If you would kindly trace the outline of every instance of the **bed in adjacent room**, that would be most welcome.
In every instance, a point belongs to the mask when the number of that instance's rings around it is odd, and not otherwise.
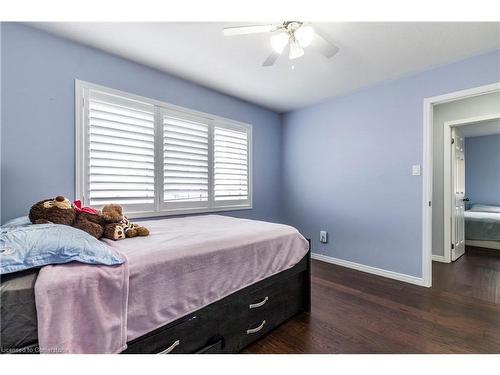
[[[23,274],[12,274],[2,278],[2,302],[6,298],[13,302],[6,309],[27,312],[7,315],[7,320],[2,316],[2,340],[12,350],[36,351],[40,347],[42,352],[141,353],[214,353],[237,352],[295,314],[310,308],[309,244],[295,228],[285,225],[214,215],[142,221],[150,230],[151,236],[107,243],[112,249],[126,257],[127,262],[117,266],[97,266],[74,262],[61,265],[51,265]],[[14,337],[15,319],[23,320],[27,328],[21,337]],[[22,285],[23,293],[31,298],[11,297],[16,285]],[[24,306],[14,304],[16,299],[23,302]],[[36,306],[36,320],[32,313]]]
[[[500,207],[491,205],[473,204],[469,210],[465,211],[465,226],[466,246],[472,246],[500,250]]]

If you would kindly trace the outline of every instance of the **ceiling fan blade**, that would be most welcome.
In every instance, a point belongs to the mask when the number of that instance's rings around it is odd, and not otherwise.
[[[317,28],[315,28],[316,37],[313,43],[313,47],[319,50],[319,52],[325,56],[326,58],[330,58],[339,52],[339,47],[338,47],[328,40],[328,35],[321,30]]]
[[[271,53],[263,63],[262,66],[267,67],[267,66],[271,66],[273,65],[280,55],[280,54],[275,51],[272,51]]]
[[[223,31],[224,35],[227,36],[241,35],[259,33],[271,32],[276,30],[281,26],[269,24],[267,25],[256,25],[248,26],[230,27],[224,28]]]

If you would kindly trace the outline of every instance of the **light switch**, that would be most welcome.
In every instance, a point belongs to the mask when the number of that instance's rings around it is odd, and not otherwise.
[[[412,175],[415,176],[420,176],[421,174],[421,166],[419,165],[413,165],[412,168]]]
[[[327,231],[320,231],[320,242],[323,243],[327,243],[328,241],[328,235]]]

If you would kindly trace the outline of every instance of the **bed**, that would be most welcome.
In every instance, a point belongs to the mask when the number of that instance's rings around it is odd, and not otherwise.
[[[308,242],[293,228],[285,225],[214,215],[205,215],[141,222],[152,231],[148,238],[137,238],[108,243],[127,257],[127,279],[125,315],[126,328],[115,326],[126,344],[109,351],[94,347],[61,352],[181,353],[236,353],[297,313],[310,310],[310,251]],[[31,353],[39,351],[40,343],[58,339],[69,327],[61,327],[59,314],[54,312],[54,301],[42,300],[41,288],[47,294],[56,293],[67,299],[71,289],[77,285],[93,298],[89,306],[99,306],[99,300],[90,292],[94,286],[92,272],[109,272],[110,267],[102,268],[71,263],[66,265],[48,266],[22,274],[2,278],[2,298],[11,301],[5,307],[7,314],[2,314],[2,351]],[[70,301],[61,308],[64,314],[81,306]],[[16,337],[14,328],[24,319],[25,332]],[[92,321],[93,310],[87,310],[82,316]],[[24,294],[13,297],[16,288]],[[69,331],[70,335],[78,337],[77,332]],[[16,305],[16,299],[24,303]]]
[[[466,245],[491,249],[500,250],[500,207],[496,206],[477,204],[473,204],[469,210],[465,211],[465,233]]]

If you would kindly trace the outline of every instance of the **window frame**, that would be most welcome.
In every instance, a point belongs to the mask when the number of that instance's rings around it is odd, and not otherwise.
[[[89,120],[87,114],[86,106],[88,102],[89,91],[93,90],[99,92],[145,103],[154,106],[155,172],[154,176],[155,186],[155,196],[153,210],[143,210],[133,211],[125,206],[129,218],[141,218],[187,214],[204,213],[253,209],[253,150],[252,125],[175,105],[161,101],[137,95],[76,79],[75,84],[75,199],[81,199],[84,205],[89,205],[88,198],[88,191],[89,149],[87,145],[88,139]],[[170,113],[184,115],[188,118],[195,118],[207,124],[209,131],[209,175],[208,202],[187,202],[173,204],[163,201],[163,185],[164,181],[163,166],[163,113]],[[234,130],[245,131],[247,135],[247,142],[248,157],[247,161],[248,187],[248,199],[244,200],[214,201],[214,130],[216,126]]]

